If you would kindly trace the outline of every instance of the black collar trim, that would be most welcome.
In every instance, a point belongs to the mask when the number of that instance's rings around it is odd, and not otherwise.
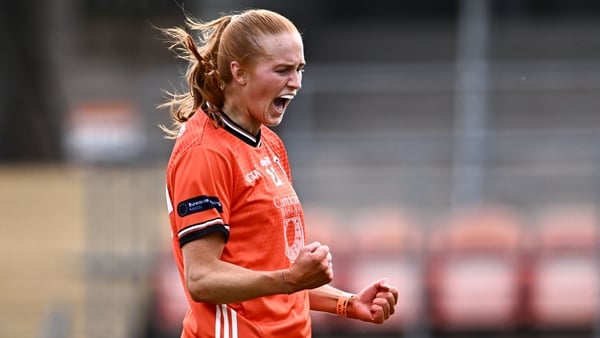
[[[225,113],[221,112],[219,115],[224,126],[225,131],[226,130],[250,146],[258,148],[261,144],[261,133],[260,128],[257,137],[248,132],[228,117]]]

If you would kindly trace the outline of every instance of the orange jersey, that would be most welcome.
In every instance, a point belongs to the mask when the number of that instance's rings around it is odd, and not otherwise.
[[[262,127],[257,137],[250,134],[226,117],[222,117],[223,127],[217,129],[205,113],[199,110],[183,127],[175,144],[167,169],[167,201],[172,234],[173,251],[184,287],[182,246],[209,233],[218,232],[223,234],[225,242],[222,260],[248,269],[266,271],[288,268],[304,245],[305,234],[303,209],[292,186],[291,175],[286,151],[280,138],[270,129]],[[190,307],[185,317],[182,337],[250,338],[255,337],[310,337],[311,333],[309,312],[308,293],[303,291],[288,295],[283,294],[259,298],[236,304],[226,304],[218,305],[194,302],[185,290]]]

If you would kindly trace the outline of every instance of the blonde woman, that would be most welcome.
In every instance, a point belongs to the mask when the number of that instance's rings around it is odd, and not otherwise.
[[[248,10],[237,14],[225,15],[207,24],[188,18],[187,30],[176,28],[164,30],[179,55],[190,62],[187,74],[189,93],[175,94],[167,104],[175,125],[164,130],[176,140],[166,171],[168,209],[173,239],[173,250],[190,307],[184,320],[182,337],[311,337],[310,309],[375,323],[382,323],[393,313],[398,296],[398,289],[389,285],[386,279],[376,280],[354,295],[328,285],[333,279],[331,255],[327,246],[317,242],[305,243],[305,226],[302,206],[294,190],[286,150],[280,138],[268,128],[280,124],[288,106],[300,90],[305,63],[302,38],[294,24],[279,14],[265,10]]]

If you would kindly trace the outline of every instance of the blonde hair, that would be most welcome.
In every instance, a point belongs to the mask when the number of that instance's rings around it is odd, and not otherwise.
[[[265,53],[260,43],[264,37],[287,32],[299,32],[290,20],[279,14],[268,10],[258,9],[252,9],[235,14],[228,14],[209,22],[201,22],[189,16],[185,20],[186,26],[190,31],[197,34],[198,41],[183,28],[177,27],[162,30],[170,43],[169,49],[175,51],[178,57],[188,62],[188,67],[185,75],[187,80],[188,91],[183,93],[168,93],[170,99],[159,106],[169,108],[173,124],[171,128],[160,126],[170,138],[176,137],[181,127],[201,107],[217,125],[225,99],[223,91],[224,86],[232,80],[232,75],[229,67],[232,61],[236,61],[245,66],[249,66]]]

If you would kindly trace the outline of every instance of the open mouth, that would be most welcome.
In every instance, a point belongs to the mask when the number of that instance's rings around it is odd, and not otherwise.
[[[294,97],[294,95],[289,94],[287,95],[283,95],[279,97],[276,98],[273,102],[274,105],[278,111],[283,112],[289,104],[290,102]]]

